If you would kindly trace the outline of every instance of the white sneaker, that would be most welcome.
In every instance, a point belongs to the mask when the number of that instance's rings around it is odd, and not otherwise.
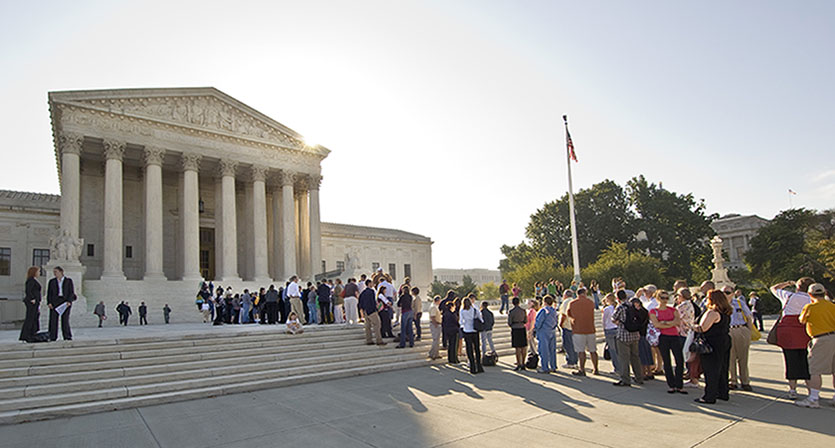
[[[796,390],[792,389],[791,388],[788,392],[788,398],[792,400],[796,400],[798,397]]]
[[[562,368],[569,369],[577,369],[577,365],[575,364],[570,364],[564,363],[566,364],[561,365]]]
[[[795,401],[795,403],[794,404],[801,407],[812,408],[820,408],[819,400],[813,400],[807,397],[806,399]]]
[[[698,388],[700,387],[698,383],[686,382],[684,384],[685,389],[686,388]]]

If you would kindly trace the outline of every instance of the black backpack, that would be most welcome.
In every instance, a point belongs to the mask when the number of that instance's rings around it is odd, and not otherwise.
[[[630,332],[639,332],[642,328],[642,324],[641,319],[636,309],[632,306],[628,305],[626,309],[626,315],[624,325],[625,329]]]
[[[539,357],[538,354],[532,353],[530,353],[525,363],[525,367],[528,369],[536,369],[539,361]]]
[[[495,366],[497,362],[498,358],[498,355],[494,352],[485,353],[482,359],[482,365],[485,366]]]

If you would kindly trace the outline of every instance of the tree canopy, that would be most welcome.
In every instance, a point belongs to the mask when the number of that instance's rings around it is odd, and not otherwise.
[[[647,181],[642,175],[628,181],[625,189],[612,180],[605,180],[587,189],[581,189],[575,196],[575,207],[580,264],[584,271],[583,278],[589,277],[584,273],[605,252],[622,246],[623,253],[643,254],[664,265],[664,276],[696,281],[707,275],[710,256],[708,241],[714,233],[709,225],[716,215],[705,215],[705,202],[694,198],[692,194],[677,194]],[[547,203],[533,214],[526,228],[526,240],[515,246],[504,245],[501,249],[504,257],[499,266],[504,274],[520,270],[549,272],[548,278],[562,272],[563,267],[572,265],[568,194],[559,199]],[[549,262],[553,268],[550,272],[545,268]]]

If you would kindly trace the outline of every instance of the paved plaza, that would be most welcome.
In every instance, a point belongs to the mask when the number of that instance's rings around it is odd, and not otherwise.
[[[698,395],[668,395],[661,379],[625,390],[611,386],[613,375],[579,379],[562,370],[556,375],[512,372],[509,356],[482,375],[470,376],[463,368],[440,365],[254,392],[98,414],[0,427],[0,447],[209,447],[220,446],[245,447],[293,446],[332,447],[525,446],[612,447],[650,445],[657,447],[732,446],[737,445],[764,447],[793,445],[808,447],[831,446],[835,439],[835,408],[800,409],[784,398],[783,363],[779,350],[760,341],[752,345],[750,362],[755,392],[733,392],[730,402],[702,408],[691,400]],[[824,397],[831,398],[831,381],[826,379]]]

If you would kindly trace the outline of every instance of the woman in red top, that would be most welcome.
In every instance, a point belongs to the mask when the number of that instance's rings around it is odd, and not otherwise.
[[[811,299],[807,293],[808,287],[815,282],[811,277],[804,277],[794,282],[785,282],[777,284],[771,287],[772,294],[779,299],[783,307],[780,318],[772,331],[776,331],[777,339],[777,345],[783,350],[785,365],[785,376],[789,384],[789,390],[788,395],[790,399],[797,399],[796,391],[798,380],[806,380],[807,390],[810,377],[807,347],[811,339],[806,332],[805,326],[799,322],[799,315],[805,305],[811,303]],[[795,286],[795,292],[788,290],[791,286]]]
[[[652,323],[660,332],[658,347],[661,353],[667,384],[669,388],[668,393],[688,394],[683,388],[683,372],[684,368],[683,349],[683,341],[678,332],[678,328],[681,324],[681,318],[676,308],[667,306],[670,297],[668,292],[663,290],[656,290],[655,297],[658,303],[658,307],[650,310],[650,319]],[[671,363],[670,351],[672,351],[676,363],[674,371]]]

